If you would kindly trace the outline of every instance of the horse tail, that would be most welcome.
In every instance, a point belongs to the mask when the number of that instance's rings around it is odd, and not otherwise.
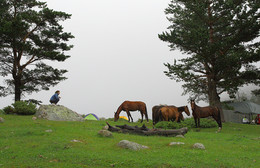
[[[163,121],[163,118],[161,108],[160,108],[158,112],[158,115],[159,121]]]
[[[221,114],[219,107],[217,107],[218,115],[218,119],[219,123],[218,123],[220,128],[222,128]]]

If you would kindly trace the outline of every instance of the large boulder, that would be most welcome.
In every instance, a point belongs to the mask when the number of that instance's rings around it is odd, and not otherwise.
[[[64,106],[60,105],[41,105],[35,114],[37,118],[48,119],[46,120],[63,121],[84,121],[83,117],[79,114],[71,110]]]

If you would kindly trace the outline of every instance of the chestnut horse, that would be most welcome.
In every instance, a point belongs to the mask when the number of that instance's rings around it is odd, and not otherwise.
[[[148,117],[146,105],[144,102],[138,101],[124,101],[118,108],[114,116],[114,121],[117,121],[119,119],[119,115],[121,111],[125,111],[127,114],[129,123],[132,120],[133,123],[133,119],[130,113],[130,111],[140,111],[142,119],[141,122],[143,122],[143,116],[144,114],[147,121],[148,123]]]
[[[167,107],[167,105],[155,105],[157,106],[153,106],[152,110],[152,114],[153,124],[154,125],[160,121],[163,121],[162,116],[159,110],[161,109],[159,108],[166,107]],[[184,120],[184,116],[183,118],[182,112],[184,111],[180,106],[180,112],[179,110],[180,114],[178,121],[179,123],[181,119],[183,122]],[[172,121],[176,119],[174,118],[172,118]],[[174,106],[168,106],[170,107],[176,107]],[[189,115],[190,115],[190,114],[188,111]]]
[[[190,104],[191,104],[192,111],[192,115],[193,115],[196,127],[200,127],[200,118],[205,118],[211,116],[215,119],[218,124],[220,130],[222,127],[222,125],[220,112],[219,108],[211,106],[201,107],[196,105],[195,100],[191,100]]]
[[[182,112],[184,111],[189,117],[190,113],[188,107],[186,106],[177,107],[173,106],[164,106],[166,107],[161,107],[159,111],[160,115],[162,116],[162,120],[165,121],[175,120],[177,123],[179,120],[179,119],[183,118]]]

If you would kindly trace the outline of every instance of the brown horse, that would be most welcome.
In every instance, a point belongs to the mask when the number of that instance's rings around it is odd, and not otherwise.
[[[168,106],[166,105],[155,105],[157,106],[153,106],[152,110],[152,114],[153,124],[154,125],[160,121],[164,121],[163,120],[162,116],[159,110],[161,109],[159,108],[166,107]],[[182,114],[183,111],[186,111],[186,113],[189,117],[190,113],[187,106],[181,106],[183,107],[179,107],[178,110],[180,113],[180,114],[179,118],[177,122],[180,122],[181,120],[184,121],[184,118]],[[176,119],[174,118],[170,119],[173,121]],[[172,105],[170,106],[167,107],[176,107]]]
[[[138,101],[124,101],[118,108],[114,116],[114,121],[117,121],[119,119],[119,115],[121,111],[125,111],[126,112],[128,117],[128,121],[132,120],[133,123],[133,119],[130,113],[130,111],[140,111],[142,119],[141,122],[143,122],[143,116],[144,114],[147,121],[148,123],[148,117],[146,105],[144,102]]]
[[[161,117],[163,121],[168,121],[173,120],[177,122],[180,122],[180,119],[184,120],[182,113],[184,111],[189,117],[190,113],[187,106],[178,107],[172,106],[164,106],[166,107],[161,107],[159,111],[159,112],[162,117]]]
[[[192,111],[192,115],[193,115],[196,127],[200,127],[200,118],[205,118],[211,116],[215,119],[218,124],[220,130],[222,127],[222,125],[220,112],[219,108],[210,106],[204,107],[197,106],[195,103],[195,100],[191,100],[190,104],[191,104]]]

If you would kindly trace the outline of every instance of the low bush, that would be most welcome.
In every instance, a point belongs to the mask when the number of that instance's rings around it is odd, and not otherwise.
[[[34,115],[36,112],[37,111],[36,106],[34,103],[22,101],[16,101],[16,102],[11,105],[13,106],[8,106],[4,108],[3,109],[4,113],[6,114],[10,114],[27,115]]]
[[[0,114],[5,114],[4,110],[0,109]]]
[[[155,128],[168,129],[177,129],[181,128],[186,127],[190,129],[191,128],[196,128],[195,123],[193,118],[190,118],[186,119],[182,122],[179,123],[175,122],[162,121],[157,123],[155,126]],[[201,120],[200,118],[200,127],[203,128],[208,128],[217,127],[217,124],[215,120],[206,118],[202,118]]]
[[[12,104],[14,108],[14,112],[17,114],[24,115],[34,115],[36,112],[37,111],[36,106],[34,103],[30,102],[20,101],[16,101],[16,102]]]
[[[15,111],[13,107],[11,106],[6,106],[8,107],[4,107],[3,110],[5,114],[14,114],[15,112],[13,111]]]

